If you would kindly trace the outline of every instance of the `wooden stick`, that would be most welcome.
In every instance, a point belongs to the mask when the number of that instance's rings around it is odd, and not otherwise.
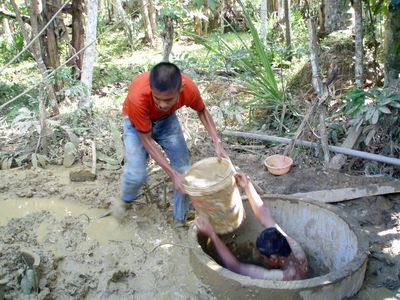
[[[92,164],[91,173],[94,175],[96,175],[96,163],[97,162],[96,147],[95,142],[96,141],[92,140]]]
[[[330,159],[329,149],[328,144],[328,140],[325,121],[326,117],[325,107],[323,104],[319,106],[319,114],[320,128],[319,128],[321,144],[323,150],[324,156],[324,161],[325,167],[329,167],[328,166]]]

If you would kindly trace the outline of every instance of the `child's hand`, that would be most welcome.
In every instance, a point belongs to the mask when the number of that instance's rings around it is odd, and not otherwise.
[[[249,181],[248,176],[243,173],[239,172],[235,174],[235,177],[237,185],[243,189],[244,189],[249,185]]]

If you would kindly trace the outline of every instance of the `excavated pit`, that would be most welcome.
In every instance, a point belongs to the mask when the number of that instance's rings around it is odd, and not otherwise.
[[[190,260],[195,273],[202,281],[210,286],[217,298],[226,299],[242,299],[247,298],[262,299],[342,299],[356,294],[363,283],[366,268],[368,251],[368,241],[361,233],[358,227],[351,218],[335,207],[319,202],[300,200],[286,196],[272,196],[267,198],[273,216],[283,230],[298,241],[302,246],[308,257],[310,273],[308,279],[292,281],[274,281],[253,279],[232,272],[222,267],[217,254],[206,237],[199,235],[193,227],[189,233],[189,241],[193,248],[190,255]],[[221,236],[223,240],[240,261],[259,264],[254,244],[257,236],[262,229],[252,212],[248,201],[243,201],[246,214],[246,218],[241,226],[232,233]]]

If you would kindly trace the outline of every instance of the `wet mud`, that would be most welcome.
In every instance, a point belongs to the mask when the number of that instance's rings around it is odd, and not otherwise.
[[[187,243],[187,230],[183,228],[174,228],[171,218],[172,187],[162,171],[155,172],[148,178],[153,201],[147,204],[143,195],[128,213],[122,224],[110,217],[98,218],[109,210],[111,202],[118,196],[121,170],[103,170],[98,172],[96,180],[91,182],[70,182],[69,175],[75,168],[67,169],[61,166],[52,166],[46,169],[18,170],[0,170],[0,280],[6,280],[5,299],[25,298],[40,299],[147,299],[155,298],[172,299],[214,299],[211,289],[196,277],[189,262],[190,247]],[[335,204],[357,220],[369,239],[370,253],[367,273],[362,290],[353,299],[370,299],[362,293],[378,290],[391,293],[395,296],[399,287],[400,265],[400,195],[394,194],[357,199]],[[316,169],[301,169],[296,166],[285,176],[274,177],[266,172],[261,162],[263,157],[255,155],[231,152],[231,160],[251,177],[264,191],[270,193],[297,192],[335,186],[342,187],[358,183],[357,178],[337,173],[329,173]],[[28,248],[41,258],[38,290],[29,295],[24,295],[21,289],[21,280],[26,275],[27,267],[21,256],[22,248]],[[255,261],[253,244],[230,246],[242,261]],[[192,152],[192,161],[213,155],[202,148],[202,153]],[[313,272],[317,275],[325,270],[317,264]],[[367,178],[360,178],[364,183]],[[167,182],[165,186],[159,182]]]

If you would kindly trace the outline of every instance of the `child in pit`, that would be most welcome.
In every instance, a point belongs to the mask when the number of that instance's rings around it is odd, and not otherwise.
[[[242,188],[247,195],[254,214],[258,220],[265,228],[258,236],[256,242],[256,246],[266,264],[271,269],[267,269],[257,265],[242,263],[236,259],[236,258],[222,241],[216,233],[214,228],[209,220],[204,216],[200,216],[196,218],[196,225],[199,232],[209,237],[213,243],[219,256],[223,262],[226,268],[236,273],[256,279],[275,280],[285,281],[292,280],[298,280],[307,278],[308,266],[306,256],[300,245],[293,239],[284,233],[282,229],[277,225],[271,214],[267,204],[263,202],[246,175],[242,173],[236,173],[235,178],[238,186]]]

